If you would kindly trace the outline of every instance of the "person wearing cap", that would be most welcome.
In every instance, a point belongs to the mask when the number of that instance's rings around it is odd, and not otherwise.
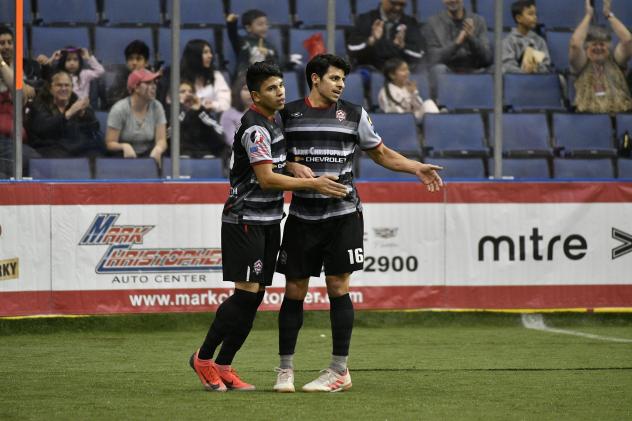
[[[162,154],[167,150],[166,131],[166,118],[163,106],[156,99],[156,79],[161,75],[145,69],[139,69],[132,72],[128,77],[127,86],[129,96],[117,102],[110,111],[107,122],[106,141],[107,148],[110,152],[121,153],[124,158],[151,157],[160,165]]]
[[[618,113],[632,110],[632,99],[625,77],[626,64],[632,56],[632,35],[625,25],[611,12],[611,0],[604,0],[603,13],[611,28],[617,36],[619,40],[613,52],[610,51],[611,36],[606,29],[590,25],[594,12],[589,0],[585,0],[586,13],[582,21],[574,32],[570,40],[569,59],[571,71],[576,77],[575,83],[576,95],[575,104],[578,112],[605,113]]]

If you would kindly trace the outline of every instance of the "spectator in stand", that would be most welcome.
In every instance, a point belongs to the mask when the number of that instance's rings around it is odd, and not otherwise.
[[[55,51],[49,58],[44,55],[38,56],[38,62],[43,66],[52,66],[56,61],[56,70],[63,70],[71,75],[73,84],[73,92],[81,99],[88,98],[90,91],[90,85],[92,81],[97,79],[102,76],[105,72],[103,67],[94,56],[89,53],[87,49],[69,46],[61,50]]]
[[[64,70],[58,70],[52,75],[50,83],[44,86],[34,101],[27,108],[27,127],[30,143],[41,156],[48,158],[83,157],[99,156],[104,154],[105,148],[99,132],[99,123],[90,107],[88,98],[79,99],[73,91],[72,79],[70,74]]]
[[[253,103],[250,92],[247,86],[246,81],[245,74],[237,76],[232,88],[231,100],[232,104],[231,108],[224,112],[221,117],[220,122],[223,128],[225,142],[228,146],[232,146],[234,140],[234,136],[241,121],[242,116]]]
[[[183,80],[180,84],[179,89],[180,111],[179,119],[180,123],[180,155],[195,158],[222,157],[225,153],[227,147],[224,141],[224,131],[213,113],[208,111],[202,106],[200,98],[195,93],[195,89],[192,82]]]
[[[575,75],[576,103],[577,111],[581,112],[602,113],[618,113],[632,110],[632,99],[625,77],[626,64],[632,56],[632,35],[622,22],[611,12],[611,0],[604,0],[603,13],[619,40],[612,54],[610,51],[611,37],[605,28],[590,26],[594,11],[589,0],[585,0],[585,16],[573,34],[570,41],[569,58],[571,72]]]
[[[166,129],[166,119],[164,109],[161,103],[156,100],[156,80],[160,75],[143,68],[132,72],[128,78],[127,87],[130,95],[116,103],[112,108],[108,116],[107,128],[105,141],[108,151],[121,153],[124,158],[151,157],[160,165],[162,155],[167,150]]]
[[[126,65],[118,68],[113,84],[107,89],[105,101],[108,110],[118,101],[128,96],[127,85],[128,78],[131,72],[142,69],[149,68],[149,59],[150,51],[148,46],[143,41],[135,40],[126,46],[124,52]]]
[[[534,0],[518,0],[512,4],[511,9],[512,15],[516,25],[505,38],[502,45],[502,62],[503,72],[508,73],[546,73],[551,71],[551,61],[548,48],[545,40],[534,31],[537,25],[537,12]]]
[[[236,75],[245,72],[249,65],[258,62],[263,61],[281,66],[281,58],[279,53],[274,46],[266,38],[269,27],[267,15],[263,11],[256,9],[252,9],[243,13],[242,18],[242,24],[247,33],[244,37],[239,36],[237,27],[238,15],[232,13],[227,16],[226,21],[228,35],[233,49],[237,56]]]
[[[202,106],[208,111],[220,114],[230,108],[231,102],[231,96],[230,89],[222,73],[216,70],[213,65],[213,53],[211,45],[207,41],[200,39],[195,39],[188,42],[184,49],[180,65],[180,72],[181,80],[187,80],[193,82],[196,94],[201,100]],[[160,81],[158,99],[167,105],[170,77],[170,69],[166,69],[164,77]]]
[[[424,101],[420,96],[417,87],[416,82],[410,79],[410,72],[407,62],[400,58],[393,58],[388,60],[384,65],[385,84],[381,89],[378,96],[379,105],[381,110],[386,113],[410,113],[414,114],[417,123],[421,123],[425,113],[438,113],[439,109],[432,99]]]
[[[464,8],[463,0],[443,0],[446,10],[430,18],[424,28],[424,32],[428,48],[429,59],[431,67],[430,75],[431,97],[436,99],[436,91],[437,79],[443,74],[450,72],[460,73],[481,72],[486,71],[493,61],[492,53],[487,36],[487,26],[483,17],[469,12]]]
[[[14,153],[12,137],[13,133],[13,107],[12,88],[14,80],[13,45],[14,37],[13,32],[6,26],[0,25],[0,178],[7,178],[14,175],[13,167]],[[24,174],[28,174],[28,163],[29,159],[39,157],[38,153],[26,144],[22,144],[22,149]],[[35,95],[35,91],[31,85],[24,84],[23,92],[26,100],[30,99]],[[25,59],[24,75],[30,74],[34,67],[28,66]],[[26,139],[26,133],[23,129],[23,139]]]
[[[382,0],[378,8],[358,16],[356,20],[356,24],[349,33],[347,46],[350,56],[355,60],[355,64],[361,66],[372,66],[378,69],[382,69],[383,64],[390,58],[398,57],[406,61],[413,70],[417,67],[424,53],[419,24],[415,18],[404,14],[404,9],[408,0]]]

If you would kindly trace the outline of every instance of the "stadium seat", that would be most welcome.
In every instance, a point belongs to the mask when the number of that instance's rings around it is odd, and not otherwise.
[[[124,49],[131,41],[139,39],[149,45],[150,51],[154,51],[153,46],[152,28],[124,28],[96,27],[95,32],[95,55],[103,64],[125,64]]]
[[[550,179],[550,172],[548,160],[543,158],[518,158],[514,159],[510,158],[504,158],[502,161],[502,175],[505,177],[512,177],[515,179]],[[490,175],[493,175],[495,166],[493,159],[490,159]]]
[[[614,175],[613,163],[611,159],[607,158],[603,158],[599,159],[554,159],[554,178],[559,179],[612,179]]]
[[[271,24],[284,25],[290,25],[290,17],[289,0],[258,0],[254,2],[251,0],[230,0],[229,13],[235,13],[241,16],[244,12],[256,6],[256,8],[265,11]]]
[[[377,9],[379,2],[372,0],[355,0],[356,6],[356,15],[360,15],[369,11]],[[408,0],[406,5],[405,12],[408,15],[413,15],[413,2],[417,0]]]
[[[555,140],[554,145],[562,149],[563,156],[587,157],[608,156],[616,156],[616,150],[613,144],[613,132],[610,117],[606,114],[577,114],[555,113],[553,116],[553,135]]]
[[[180,53],[178,59],[179,62],[185,46],[187,42],[193,39],[201,39],[205,40],[211,44],[213,51],[214,58],[213,59],[215,63],[219,63],[219,55],[217,52],[214,31],[208,28],[200,28],[196,29],[180,29],[180,36],[179,45]],[[157,48],[160,60],[164,62],[166,65],[170,65],[172,61],[171,34],[171,28],[159,28],[158,35],[158,44]]]
[[[489,30],[493,30],[495,27],[495,4],[496,0],[476,0],[477,10],[477,14],[481,15],[485,20]],[[507,28],[516,26],[511,13],[511,5],[516,0],[503,0],[503,28]]]
[[[504,74],[504,104],[511,107],[516,111],[553,109],[554,110],[559,110],[564,109],[559,78],[557,74],[536,74],[532,75],[522,74]]]
[[[443,74],[438,81],[438,96],[437,100],[439,105],[445,106],[451,110],[470,109],[493,109],[493,78],[491,74]]]
[[[569,67],[569,45],[572,32],[566,31],[547,31],[546,38],[549,51],[552,63],[557,71],[564,72],[568,71]]]
[[[424,162],[441,166],[444,168],[439,173],[443,180],[462,179],[486,179],[485,166],[482,158],[426,158]]]
[[[289,29],[289,54],[301,54],[303,57],[303,64],[309,62],[307,50],[304,48],[303,43],[308,38],[317,33],[321,33],[326,47],[327,43],[327,32],[323,29]],[[344,31],[341,29],[337,29],[335,33],[335,45],[336,53],[342,56],[346,55],[346,48],[344,36]]]
[[[632,159],[628,159],[620,158],[618,160],[618,177],[619,179],[623,179],[632,180]]]
[[[0,3],[0,23],[7,24],[14,27],[15,17],[15,0],[6,0],[1,2]],[[24,0],[23,7],[23,19],[25,24],[29,24],[32,23],[32,11],[31,0]]]
[[[300,85],[298,80],[299,76],[302,80],[302,74],[292,71],[284,71],[283,74],[285,88],[286,102],[297,100],[303,97],[303,95],[300,89]]]
[[[480,115],[476,113],[471,114],[425,114],[423,124],[424,144],[424,148],[429,150],[430,157],[465,157],[472,156],[485,157],[489,155],[489,149],[486,145],[484,126]]]
[[[503,143],[502,148],[504,156],[517,158],[536,157],[549,157],[553,156],[553,149],[549,143],[550,135],[547,122],[547,118],[545,114],[503,114],[502,118],[503,136]],[[490,145],[495,145],[494,126],[494,114],[492,113],[489,118],[490,136]]]
[[[93,24],[97,23],[98,19],[96,0],[37,0],[38,17],[44,25],[54,24]]]
[[[583,3],[576,0],[555,0],[553,1],[543,1],[537,2],[538,22],[544,24],[548,29],[555,28],[565,28],[574,30],[583,18],[585,13]]]
[[[364,90],[364,85],[362,75],[358,73],[350,73],[345,80],[345,87],[343,92],[342,99],[349,101],[356,104],[361,105],[366,108]]]
[[[29,160],[29,176],[35,179],[91,179],[90,167],[88,158],[60,158],[54,159],[38,158]]]
[[[371,72],[370,77],[370,100],[372,109],[379,109],[379,105],[378,98],[380,89],[384,86],[384,82],[385,78],[381,72]]]
[[[224,25],[225,23],[223,0],[180,0],[180,16],[181,24],[186,25]],[[172,0],[166,1],[166,20],[170,20],[173,15],[172,6]]]
[[[401,153],[417,157],[421,157],[421,146],[418,137],[415,119],[412,114],[383,114],[375,113],[370,115],[375,127],[376,132],[380,135],[386,146]]]
[[[97,158],[95,162],[95,179],[155,179],[159,178],[158,167],[155,160],[151,158],[137,158],[133,159],[117,158]]]
[[[180,160],[180,175],[194,179],[226,178],[223,168],[223,162],[221,158],[198,159],[182,158]],[[163,178],[170,178],[172,171],[172,162],[170,157],[165,157],[163,160],[163,165],[162,170]]]
[[[156,25],[161,23],[161,0],[104,0],[103,10],[104,20],[110,25]]]
[[[325,26],[327,22],[327,16],[328,12],[327,7],[327,3],[315,1],[296,1],[296,9],[298,17],[298,20],[302,22],[302,26],[306,27],[315,26]],[[352,18],[351,13],[350,0],[336,0],[336,26],[348,26],[352,25]]]
[[[107,129],[107,126],[108,112],[104,111],[95,111],[95,116],[97,119],[99,123],[99,129],[101,133],[102,133],[104,137]]]
[[[411,174],[393,171],[387,169],[377,164],[371,159],[367,157],[362,157],[359,161],[359,179],[365,179],[406,180],[416,180],[416,177]]]
[[[42,27],[34,26],[32,29],[32,56],[37,57],[40,53],[49,56],[55,51],[69,45],[87,48],[90,46],[90,41],[87,28],[83,27]]]
[[[621,140],[625,132],[628,132],[629,135],[632,136],[632,114],[616,114],[616,136],[619,141]]]

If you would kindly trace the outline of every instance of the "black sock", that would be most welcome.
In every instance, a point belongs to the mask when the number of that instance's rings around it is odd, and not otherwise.
[[[228,328],[224,337],[223,343],[215,361],[218,365],[230,365],[234,357],[245,341],[252,327],[258,303],[258,293],[235,289],[235,293],[232,297],[234,310],[232,313],[232,319],[227,321]]]
[[[278,318],[279,334],[279,355],[290,355],[294,354],[299,331],[303,324],[303,300],[295,300],[284,297],[280,310]]]
[[[332,335],[333,349],[332,354],[338,356],[348,356],[354,319],[354,311],[353,304],[348,293],[339,297],[330,297],[330,315]]]

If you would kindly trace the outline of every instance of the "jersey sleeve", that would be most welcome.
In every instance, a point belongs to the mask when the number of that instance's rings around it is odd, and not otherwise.
[[[367,112],[362,107],[362,112],[360,120],[358,125],[359,145],[362,150],[369,150],[377,148],[382,142],[381,138],[376,131],[372,122]]]
[[[273,162],[271,151],[271,136],[266,128],[259,126],[253,126],[244,131],[241,140],[242,144],[248,156],[251,165],[254,165]]]

